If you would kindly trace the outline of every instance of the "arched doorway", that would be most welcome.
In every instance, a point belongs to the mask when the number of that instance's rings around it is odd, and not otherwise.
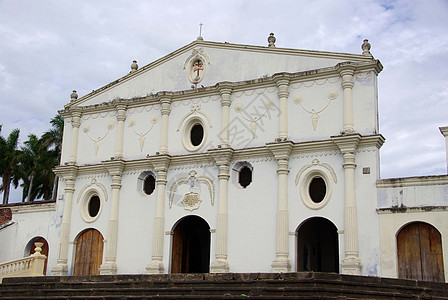
[[[49,246],[47,241],[42,237],[36,237],[29,242],[26,248],[30,250],[25,254],[30,255],[31,255],[35,253],[35,249],[36,247],[34,243],[39,242],[43,243],[41,254],[45,255],[46,257],[44,264],[43,276],[44,275],[46,275],[47,265],[49,250]]]
[[[444,282],[443,251],[442,253],[441,235],[437,229],[431,225],[423,222],[416,222],[404,226],[399,232],[397,236],[398,268],[398,277],[403,278],[430,281]]]
[[[314,217],[307,220],[298,227],[297,232],[297,271],[331,272],[339,273],[339,258],[338,235],[336,226],[330,221],[321,217]]]
[[[173,235],[171,269],[171,273],[209,273],[210,255],[210,228],[206,221],[200,217],[196,216],[187,216],[182,219],[174,226]]]
[[[95,275],[99,275],[100,273],[99,269],[102,263],[103,249],[103,237],[100,232],[94,229],[87,229],[79,235],[76,244],[76,248],[74,270],[73,275],[76,276]]]

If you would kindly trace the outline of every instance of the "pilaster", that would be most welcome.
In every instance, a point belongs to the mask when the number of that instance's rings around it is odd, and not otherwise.
[[[228,82],[218,83],[219,90],[221,95],[222,114],[221,137],[221,147],[226,148],[230,147],[229,134],[229,127],[230,111],[231,99],[232,87],[231,83]]]
[[[116,140],[115,155],[115,159],[122,159],[123,157],[123,147],[124,133],[124,129],[126,117],[126,105],[122,103],[118,102],[117,104],[116,102],[117,118],[117,133]]]
[[[72,122],[71,120],[72,126],[72,132],[71,143],[69,161],[70,164],[76,164],[77,160],[77,154],[78,142],[79,130],[82,112],[81,108],[77,107],[75,107],[71,109]]]
[[[161,155],[154,158],[152,162],[157,176],[156,182],[157,186],[157,198],[156,211],[153,228],[152,256],[152,260],[146,267],[147,273],[155,274],[164,273],[165,268],[163,262],[164,235],[165,219],[165,204],[166,188],[168,167],[172,157],[168,155]]]
[[[102,163],[108,171],[112,178],[112,182],[111,186],[112,192],[112,199],[110,215],[108,226],[106,249],[105,261],[100,268],[100,275],[112,275],[117,273],[116,256],[117,252],[118,234],[118,228],[119,206],[120,194],[122,175],[125,166],[125,162],[122,160],[103,161]]]
[[[342,273],[356,275],[360,275],[362,265],[359,258],[358,237],[357,209],[356,196],[355,172],[356,164],[356,150],[361,139],[360,134],[355,134],[353,135],[349,135],[332,137],[333,142],[338,146],[343,155],[344,161],[343,165],[344,171],[344,196],[345,200],[344,215],[344,219],[345,253],[345,257],[341,263]]]
[[[276,243],[276,258],[272,263],[272,272],[289,272],[291,269],[291,265],[289,259],[289,220],[288,197],[288,185],[289,163],[289,158],[292,150],[293,144],[291,141],[285,141],[280,143],[271,143],[266,145],[268,149],[272,152],[278,163],[278,167],[277,171],[278,177],[278,201],[277,220]]]
[[[169,121],[169,117],[171,109],[171,105],[172,93],[170,92],[163,92],[159,93],[159,101],[161,105],[162,124],[161,128],[160,143],[160,151],[159,149],[160,154],[168,154],[168,137]]]
[[[227,259],[228,251],[228,186],[230,163],[234,150],[230,148],[223,148],[210,150],[208,152],[215,161],[219,168],[219,196],[218,211],[216,231],[216,257],[215,261],[211,263],[210,270],[213,273],[223,273],[229,271],[229,264]]]
[[[288,107],[289,87],[290,75],[285,73],[280,74],[273,75],[273,80],[277,83],[277,93],[279,98],[280,104],[279,124],[278,133],[278,137],[282,140],[288,140]]]
[[[349,63],[342,63],[338,65],[341,78],[341,83],[343,90],[344,97],[343,116],[344,121],[342,134],[351,134],[355,132],[354,128],[353,117],[353,104],[352,89],[354,85],[353,78],[355,67]]]
[[[72,207],[73,195],[75,190],[74,187],[77,174],[78,170],[78,167],[74,165],[69,165],[65,166],[59,166],[54,169],[55,174],[66,181],[66,185],[64,191],[64,209],[62,219],[61,230],[57,263],[52,269],[52,275],[57,276],[63,276],[68,274],[68,251],[70,231],[71,223]]]

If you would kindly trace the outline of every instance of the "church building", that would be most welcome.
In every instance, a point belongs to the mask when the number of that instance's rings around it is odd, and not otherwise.
[[[75,90],[61,112],[65,121],[61,162],[54,170],[59,178],[57,200],[0,206],[0,264],[32,254],[34,242],[41,241],[46,256],[46,275],[63,275],[255,272],[289,272],[312,271],[414,279],[445,282],[448,278],[448,175],[386,179],[380,179],[380,148],[386,140],[379,131],[378,108],[378,77],[384,67],[370,52],[371,45],[365,39],[358,54],[279,48],[275,46],[276,37],[271,32],[266,47],[205,41],[201,38],[143,67],[133,62],[128,74],[82,97]],[[448,127],[441,127],[441,131],[447,140]]]

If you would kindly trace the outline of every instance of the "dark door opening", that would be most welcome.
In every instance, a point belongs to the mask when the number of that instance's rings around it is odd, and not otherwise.
[[[172,256],[171,273],[209,273],[210,255],[210,228],[206,221],[197,216],[189,216],[180,220],[175,226],[173,234]]]
[[[297,231],[297,271],[303,271],[326,272],[332,272],[339,273],[339,257],[338,236],[337,229],[331,221],[320,217],[314,217],[301,224]]]

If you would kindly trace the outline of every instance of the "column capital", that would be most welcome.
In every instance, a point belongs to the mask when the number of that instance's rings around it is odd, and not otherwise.
[[[217,149],[211,149],[207,151],[208,153],[214,160],[218,166],[225,165],[229,165],[234,152],[234,149],[230,148],[219,148]]]
[[[266,144],[267,148],[271,151],[276,159],[280,161],[281,160],[288,160],[292,150],[293,144],[291,141],[282,141],[284,142],[272,143],[268,143]]]
[[[103,161],[102,160],[102,165],[105,167],[111,176],[121,176],[125,166],[125,161],[120,159],[113,159],[115,160]]]
[[[231,95],[233,87],[231,83],[229,82],[220,82],[222,83],[218,83],[218,87],[221,97],[221,105],[224,106],[228,106],[228,108],[231,104]]]
[[[272,77],[277,86],[277,87],[284,86],[289,86],[289,82],[291,77],[291,74],[287,73],[276,73],[278,74],[274,74]]]
[[[76,178],[79,167],[75,165],[71,164],[69,164],[62,166],[58,166],[53,169],[53,172],[58,176],[62,178],[67,181],[74,181]]]
[[[336,66],[341,76],[343,76],[348,75],[353,76],[356,66],[351,62],[343,62],[336,65]]]
[[[162,115],[168,115],[170,114],[172,98],[173,95],[172,92],[161,92],[157,94],[157,98],[159,101],[161,105],[161,111]]]
[[[70,109],[70,113],[72,118],[72,127],[80,128],[80,118],[82,114],[82,109],[79,107],[74,107]]]
[[[120,121],[125,121],[126,117],[126,113],[127,105],[123,103],[117,102],[116,101],[115,105],[117,112],[117,120]]]
[[[361,139],[361,135],[359,134],[349,134],[351,135],[333,136],[331,137],[332,141],[338,146],[340,150],[343,154],[350,153],[355,153],[356,150]]]
[[[151,162],[154,168],[157,173],[162,172],[167,172],[169,165],[171,161],[171,156],[169,155],[160,155],[156,156],[153,156],[151,160]]]

